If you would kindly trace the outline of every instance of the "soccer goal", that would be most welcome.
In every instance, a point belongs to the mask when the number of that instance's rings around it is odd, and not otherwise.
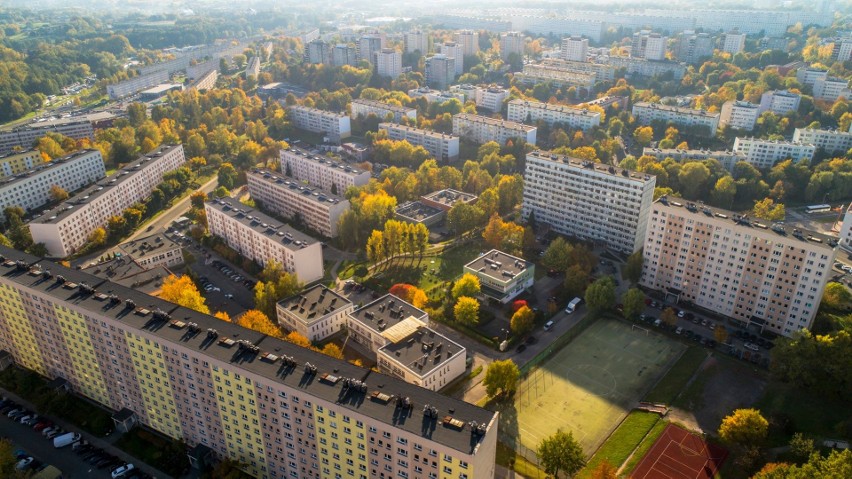
[[[634,331],[638,330],[644,332],[645,332],[646,336],[648,336],[650,332],[649,330],[638,325],[634,324],[632,325],[631,326],[631,330]]]

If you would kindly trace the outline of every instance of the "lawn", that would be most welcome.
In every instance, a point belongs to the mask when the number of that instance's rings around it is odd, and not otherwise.
[[[632,411],[609,437],[588,462],[587,466],[576,477],[585,479],[591,477],[591,473],[601,462],[607,462],[617,469],[624,463],[636,447],[642,442],[646,435],[656,427],[659,422],[665,424],[658,414],[644,411]],[[658,436],[663,428],[659,428]],[[648,445],[653,444],[653,439]]]
[[[146,463],[157,468],[173,477],[180,477],[189,467],[189,463],[184,446],[181,442],[167,439],[141,428],[137,427],[126,433],[114,443],[115,446]]]
[[[671,404],[678,395],[683,389],[705,359],[707,355],[703,348],[693,347],[689,347],[668,372],[654,387],[645,397],[644,400],[649,402],[656,403]]]
[[[482,250],[477,244],[467,244],[454,247],[443,252],[439,255],[421,258],[399,258],[376,269],[372,277],[365,280],[365,285],[377,291],[386,291],[396,283],[407,283],[415,285],[427,292],[456,279],[462,274],[464,265],[476,258]]]
[[[533,463],[529,461],[524,457],[517,454],[510,446],[498,441],[495,462],[500,465],[516,472],[524,477],[532,479],[543,479],[547,477],[546,474]]]
[[[770,427],[770,434],[769,441],[771,445],[782,445],[786,444],[794,431],[818,437],[827,437],[832,438],[838,436],[838,430],[846,430],[841,425],[845,421],[848,429],[849,415],[848,404],[829,396],[815,394],[794,384],[786,384],[771,380],[766,386],[763,397],[755,405],[770,422],[786,422],[786,427]]]
[[[669,423],[663,420],[657,421],[637,447],[624,468],[623,473],[629,475],[636,467],[641,460],[648,452],[663,432]]]

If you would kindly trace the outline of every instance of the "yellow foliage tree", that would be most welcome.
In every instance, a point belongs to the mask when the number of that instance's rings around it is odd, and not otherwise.
[[[309,339],[297,332],[294,331],[289,333],[283,338],[284,340],[299,346],[309,348],[311,347],[311,343]]]
[[[208,306],[205,304],[205,300],[198,290],[196,286],[189,277],[185,275],[180,277],[173,275],[169,275],[165,280],[160,294],[160,298],[200,312],[206,314],[210,313]]]
[[[239,317],[237,322],[240,326],[275,337],[283,337],[282,333],[278,326],[271,321],[264,313],[258,310],[249,310]]]
[[[343,353],[340,347],[333,343],[328,343],[322,348],[321,353],[334,358],[340,359],[344,359]]]
[[[227,322],[231,322],[231,319],[228,313],[223,311],[219,311],[214,314],[214,317]]]

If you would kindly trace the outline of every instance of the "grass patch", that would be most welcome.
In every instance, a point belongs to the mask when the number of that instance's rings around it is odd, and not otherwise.
[[[360,268],[362,268],[366,271],[367,266],[367,262],[362,262],[355,260],[343,260],[338,270],[338,278],[341,280],[346,280],[351,279],[356,276],[356,273],[358,273]]]
[[[497,443],[496,459],[495,462],[500,465],[516,472],[527,478],[545,478],[546,474],[534,464],[522,456],[518,455],[512,448],[499,441]]]
[[[603,462],[607,462],[616,468],[620,467],[645,437],[658,423],[662,422],[658,414],[644,411],[632,411],[601,446],[589,461],[584,469],[578,474],[577,478],[590,478],[593,470]]]
[[[382,291],[387,290],[396,283],[406,283],[413,284],[427,292],[437,288],[461,276],[464,265],[477,257],[481,250],[480,246],[476,244],[465,244],[448,249],[435,256],[427,256],[421,259],[414,257],[399,258],[378,268],[373,276],[364,281],[365,285],[375,290]]]
[[[483,370],[483,366],[479,365],[470,372],[468,378],[472,379],[478,376]]]
[[[645,437],[636,448],[634,453],[625,466],[623,472],[625,475],[629,475],[648,452],[663,432],[668,424],[668,422],[660,419],[650,430]]]
[[[838,430],[845,430],[843,424],[849,422],[848,405],[833,396],[819,395],[793,384],[786,384],[771,380],[767,385],[763,396],[758,402],[756,406],[770,422],[786,422],[786,427],[770,427],[769,445],[783,445],[787,444],[794,431],[817,437],[838,437]]]
[[[702,348],[690,347],[678,360],[666,374],[643,399],[649,402],[658,403],[671,404],[677,396],[683,389],[698,368],[707,356],[706,352]]]
[[[180,442],[167,439],[138,427],[125,434],[114,443],[115,446],[146,463],[157,468],[173,477],[181,477],[189,468],[189,463],[184,445]]]

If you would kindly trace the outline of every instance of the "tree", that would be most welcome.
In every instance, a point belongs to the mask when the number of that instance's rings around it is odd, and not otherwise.
[[[94,248],[100,247],[106,243],[107,234],[103,227],[98,227],[91,232],[88,237],[88,243]]]
[[[58,185],[55,184],[50,187],[49,191],[49,195],[52,201],[56,202],[60,202],[66,200],[69,196],[68,192]]]
[[[639,315],[645,309],[645,297],[643,292],[637,288],[631,288],[622,295],[623,314],[626,319],[632,319]]]
[[[284,271],[282,265],[276,261],[270,260],[259,276],[260,279],[255,286],[255,307],[261,311],[269,317],[276,317],[276,304],[280,300],[294,295],[301,290],[303,285],[298,280],[295,274]]]
[[[579,297],[583,296],[587,288],[590,274],[578,265],[571,265],[566,271],[563,283],[563,287],[568,296],[573,297]]]
[[[510,328],[513,333],[518,336],[522,336],[532,330],[534,323],[535,314],[529,307],[523,306],[514,313],[510,321]]]
[[[219,311],[214,314],[214,318],[215,317],[226,322],[231,322],[231,319],[228,313],[224,311]]]
[[[10,477],[16,477],[16,471],[15,467],[17,460],[14,454],[14,446],[11,441],[3,437],[0,441],[0,476],[9,478]]]
[[[554,240],[553,240],[545,251],[541,261],[546,266],[550,269],[562,272],[567,270],[570,265],[572,247],[563,237],[558,237]]]
[[[207,194],[199,190],[194,192],[190,196],[191,206],[194,208],[204,208],[204,204],[207,199]]]
[[[677,323],[677,315],[672,307],[670,307],[665,309],[661,315],[660,319],[666,324],[671,327],[674,327]]]
[[[243,327],[265,334],[269,336],[281,338],[283,335],[279,327],[265,314],[258,310],[248,310],[237,318],[237,324]]]
[[[383,232],[378,230],[373,230],[365,246],[367,259],[373,263],[378,263],[385,259],[384,242]]]
[[[493,397],[499,394],[510,395],[515,392],[520,375],[520,371],[517,365],[510,359],[491,362],[488,366],[483,382],[486,388],[486,394]]]
[[[223,186],[229,190],[233,189],[236,183],[238,177],[238,173],[234,167],[231,163],[223,163],[220,167],[218,171],[218,185]]]
[[[807,460],[815,450],[814,439],[805,437],[802,433],[798,432],[794,434],[789,443],[790,449],[790,453],[795,457],[801,461]]]
[[[423,308],[429,300],[423,290],[413,285],[404,283],[397,283],[389,289],[389,293],[394,295],[418,308]]]
[[[641,274],[643,266],[643,252],[640,250],[631,254],[627,259],[624,270],[625,274],[630,282],[633,284],[637,284],[641,278]]]
[[[815,335],[806,329],[796,333],[790,338],[776,338],[775,345],[771,352],[771,372],[776,379],[794,384],[798,388],[810,390],[814,394],[836,397],[846,401],[852,400],[852,375],[847,373],[852,370],[852,333],[846,330],[842,330],[826,335]],[[832,367],[825,367],[828,363]]]
[[[0,245],[7,247],[12,248],[14,247],[10,239],[1,233],[0,234]]]
[[[833,310],[837,310],[846,309],[852,301],[852,293],[843,284],[836,282],[828,282],[825,287],[821,305]]]
[[[483,232],[483,237],[486,243],[493,248],[512,254],[521,254],[523,244],[524,228],[516,223],[503,221],[496,212],[491,217]]]
[[[465,296],[468,297],[474,297],[480,293],[481,289],[480,281],[478,277],[470,273],[465,273],[462,277],[457,280],[453,286],[452,291],[452,297],[457,300],[461,297]]]
[[[585,296],[586,303],[589,309],[595,313],[599,313],[613,307],[616,299],[616,286],[611,276],[606,276],[596,280],[586,289]]]
[[[716,181],[714,188],[711,192],[711,204],[724,208],[729,208],[731,207],[736,196],[737,190],[736,182],[732,176],[726,175]]]
[[[770,221],[780,221],[785,219],[785,206],[782,204],[776,204],[772,198],[768,197],[756,202],[752,212],[756,217]]]
[[[652,127],[648,126],[640,126],[635,129],[633,135],[634,139],[642,146],[648,146],[653,139],[654,133]]]
[[[458,298],[458,299],[454,307],[454,315],[457,321],[469,326],[477,326],[479,319],[479,311],[480,307],[479,303],[476,299],[469,297],[463,297]]]
[[[826,478],[847,478],[852,477],[852,450],[846,449],[844,450],[832,450],[827,457],[817,453],[812,454],[806,463],[800,466],[784,463],[769,463],[751,479],[803,479]]]
[[[551,475],[558,479],[560,471],[572,476],[583,468],[586,462],[582,448],[570,431],[566,432],[560,429],[552,435],[542,440],[538,447],[537,452],[539,463],[547,474]]]
[[[685,198],[693,200],[698,198],[704,188],[705,184],[710,177],[711,173],[707,166],[700,162],[690,162],[683,165],[680,169],[677,179],[682,193]]]
[[[732,414],[727,416],[723,419],[718,431],[719,437],[724,441],[728,443],[745,447],[761,445],[767,436],[768,430],[768,422],[757,409],[735,409]]]
[[[592,470],[591,475],[591,479],[617,479],[617,468],[612,465],[607,461],[603,460]]]
[[[306,337],[295,331],[292,331],[282,338],[286,341],[301,347],[309,348],[312,346],[310,340]]]
[[[718,323],[714,329],[714,338],[718,344],[725,344],[728,338],[728,332],[726,327]]]
[[[340,347],[333,343],[327,343],[320,352],[328,356],[338,359],[344,359],[343,353]]]
[[[195,284],[187,274],[179,277],[172,274],[165,279],[159,296],[163,299],[177,304],[200,312],[204,314],[209,314],[209,309],[205,302],[205,300],[198,290]]]

